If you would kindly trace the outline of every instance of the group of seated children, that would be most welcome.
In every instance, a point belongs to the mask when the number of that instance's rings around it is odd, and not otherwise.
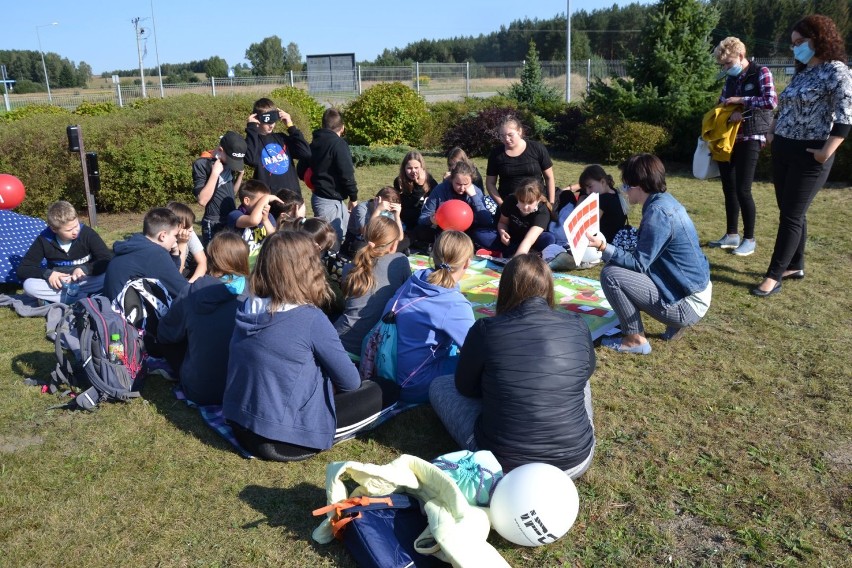
[[[266,459],[286,461],[304,459],[370,425],[383,409],[396,401],[433,404],[453,436],[464,448],[492,449],[507,469],[531,461],[546,461],[577,475],[587,468],[593,452],[589,379],[595,365],[590,336],[579,317],[553,312],[553,285],[549,267],[534,253],[558,241],[548,227],[555,216],[540,179],[525,179],[499,204],[482,190],[482,176],[460,148],[448,154],[448,170],[440,184],[427,172],[422,155],[411,151],[402,162],[398,179],[362,204],[350,194],[352,207],[344,240],[328,218],[305,216],[305,204],[296,186],[293,158],[310,159],[311,150],[287,113],[261,98],[248,120],[247,142],[231,131],[221,138],[219,147],[193,164],[195,195],[205,209],[200,240],[192,228],[196,217],[190,207],[176,201],[146,213],[142,232],[114,244],[114,256],[95,232],[80,223],[71,204],[59,201],[48,209],[48,228],[35,242],[17,271],[27,293],[45,301],[64,301],[63,286],[76,282],[81,295],[100,292],[114,300],[130,280],[156,278],[174,299],[154,338],[188,398],[201,405],[220,405],[238,440],[249,452]],[[474,315],[458,285],[478,248],[512,258],[500,282],[497,316],[474,326]],[[398,331],[396,376],[362,380],[357,366],[368,331],[387,313],[393,312]],[[598,167],[588,168],[580,179],[580,196],[564,190],[563,207],[573,207],[587,192],[601,193],[604,216],[614,229],[624,227],[627,215],[609,177]],[[435,221],[438,207],[453,199],[465,200],[474,214],[468,231],[442,230]],[[413,272],[404,253],[417,244],[430,252],[431,267]],[[524,414],[544,390],[554,393],[555,408]],[[526,368],[538,378],[527,385],[512,380],[510,369]],[[243,160],[255,166],[255,179],[242,183]],[[570,424],[572,430],[559,440],[545,434]],[[276,121],[287,122],[287,135],[272,132]],[[532,438],[522,425],[544,434]],[[603,203],[618,203],[612,215]],[[330,200],[320,197],[320,213]],[[507,330],[522,330],[510,339]]]

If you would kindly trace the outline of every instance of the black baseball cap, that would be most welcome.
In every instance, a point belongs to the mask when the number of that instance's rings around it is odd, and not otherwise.
[[[233,131],[229,131],[224,134],[220,140],[220,145],[227,156],[227,166],[233,171],[240,172],[244,170],[244,159],[247,149],[245,140],[237,133]]]

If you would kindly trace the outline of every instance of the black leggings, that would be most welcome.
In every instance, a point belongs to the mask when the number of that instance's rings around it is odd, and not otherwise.
[[[341,430],[351,426],[379,413],[382,409],[383,392],[379,385],[373,381],[365,380],[357,390],[335,394],[334,398],[337,417],[337,429]],[[322,450],[274,440],[263,437],[232,421],[228,421],[234,432],[235,436],[243,448],[257,457],[265,460],[286,462],[305,460],[317,454]]]
[[[738,234],[737,230],[740,212],[742,210],[744,239],[754,239],[754,234],[756,211],[755,204],[752,195],[752,184],[761,147],[759,141],[755,140],[739,141],[734,144],[730,162],[719,162],[719,168],[725,202],[726,218],[726,234]]]

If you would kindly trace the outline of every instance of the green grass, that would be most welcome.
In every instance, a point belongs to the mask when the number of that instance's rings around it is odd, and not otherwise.
[[[778,219],[773,191],[768,182],[754,185],[758,208],[757,253],[742,259],[718,250],[707,250],[715,286],[709,314],[676,345],[656,339],[663,326],[645,319],[655,352],[647,358],[598,351],[598,368],[592,379],[597,445],[593,466],[578,484],[582,504],[577,522],[565,538],[547,547],[528,549],[513,546],[492,533],[490,540],[513,566],[612,565],[846,565],[852,547],[852,424],[849,417],[852,358],[852,304],[848,218],[852,197],[849,188],[821,190],[810,209],[806,280],[785,282],[782,294],[762,300],[748,295],[767,267]],[[108,404],[91,414],[46,409],[59,401],[23,384],[23,377],[46,377],[53,365],[52,346],[44,340],[44,320],[17,318],[11,310],[0,310],[0,551],[0,566],[315,566],[352,566],[341,545],[316,546],[309,537],[316,524],[309,511],[323,504],[325,464],[345,459],[384,464],[402,452],[430,458],[456,448],[429,407],[401,415],[376,431],[303,463],[281,464],[242,460],[195,413],[173,398],[168,383],[151,376],[141,399],[128,404]],[[676,170],[669,175],[669,190],[688,208],[703,243],[724,233],[722,195],[718,180],[701,183]],[[100,216],[101,231],[109,242],[140,228],[141,215]],[[397,167],[379,166],[357,171],[363,197],[393,180]],[[576,180],[583,165],[556,160],[555,169],[560,186]],[[444,170],[441,158],[432,156],[426,162],[437,179]]]

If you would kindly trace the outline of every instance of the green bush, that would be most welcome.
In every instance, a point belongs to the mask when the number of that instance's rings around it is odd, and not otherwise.
[[[549,140],[555,149],[571,152],[577,151],[580,129],[587,119],[587,117],[581,106],[575,105],[566,106],[562,112],[554,118],[552,125],[552,130]]]
[[[96,197],[97,210],[111,212],[144,211],[153,206],[163,205],[173,199],[193,203],[191,164],[203,151],[216,148],[219,138],[226,130],[242,131],[254,98],[249,95],[216,97],[190,94],[162,99],[152,99],[138,107],[98,116],[76,116],[68,114],[41,114],[0,129],[0,171],[18,176],[27,188],[27,196],[19,209],[20,213],[42,216],[48,204],[58,199],[67,199],[80,209],[85,206],[84,188],[79,157],[67,151],[66,126],[78,123],[81,127],[86,151],[99,153],[102,190]],[[299,128],[308,128],[307,118],[295,109],[291,114]]]
[[[308,93],[302,89],[294,87],[285,87],[273,90],[270,94],[270,98],[283,109],[288,111],[294,107],[307,117],[310,125],[310,131],[321,128],[322,117],[326,107],[321,104]]]
[[[112,113],[121,109],[113,102],[98,102],[98,103],[87,101],[83,101],[72,113],[81,116],[99,116]]]
[[[48,114],[57,115],[69,115],[68,111],[61,107],[47,104],[34,104],[17,108],[5,113],[0,114],[0,122],[13,122],[26,119],[30,119],[35,116]]]
[[[423,134],[429,117],[425,101],[412,89],[398,82],[380,84],[366,90],[345,108],[344,115],[348,140],[353,144],[390,146],[402,144],[417,147],[421,146]]]
[[[418,76],[418,78],[420,87],[425,87],[429,85],[431,81],[431,80],[430,76],[423,74],[422,74]]]
[[[662,127],[646,123],[633,121],[624,121],[607,116],[592,117],[582,126],[580,134],[582,141],[581,150],[590,160],[608,163],[620,163],[633,154],[644,152],[658,154],[670,143],[671,139],[669,132]]]
[[[399,165],[405,156],[412,148],[407,146],[370,146],[352,145],[350,148],[354,165],[358,167],[384,164]]]

